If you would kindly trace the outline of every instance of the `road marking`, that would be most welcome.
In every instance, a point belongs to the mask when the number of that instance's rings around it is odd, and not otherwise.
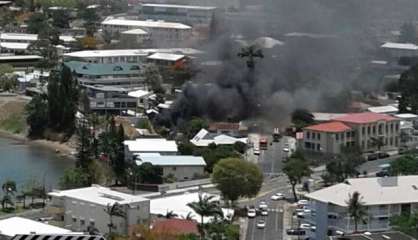
[[[256,223],[255,219],[253,220],[252,221],[253,225],[252,223],[252,233],[251,240],[254,240],[255,228]]]

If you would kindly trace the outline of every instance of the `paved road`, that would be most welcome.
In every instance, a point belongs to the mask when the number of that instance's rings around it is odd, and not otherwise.
[[[285,160],[289,154],[289,153],[283,151],[284,146],[289,142],[289,138],[285,137],[281,138],[279,142],[274,142],[272,141],[272,137],[269,137],[269,142],[267,150],[263,150],[261,151],[258,159],[258,163],[260,167],[265,175],[270,175],[274,176],[278,174],[282,171],[283,164],[283,160]]]
[[[283,232],[283,209],[284,201],[273,201],[269,199],[272,193],[256,200],[255,205],[258,206],[259,202],[264,199],[268,205],[268,216],[258,216],[252,219],[248,219],[248,227],[247,229],[246,240],[278,240],[282,239]],[[257,228],[257,221],[263,218],[266,222],[266,227],[262,229]]]

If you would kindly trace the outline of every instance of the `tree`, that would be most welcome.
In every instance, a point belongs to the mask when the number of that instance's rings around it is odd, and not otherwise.
[[[415,65],[408,70],[402,73],[399,82],[399,90],[401,94],[401,97],[399,101],[399,112],[403,113],[407,112],[418,113],[418,65]]]
[[[351,218],[353,218],[354,222],[354,227],[355,227],[354,231],[357,232],[358,228],[358,224],[360,221],[364,223],[366,223],[366,219],[365,218],[367,215],[366,209],[364,205],[363,206],[362,198],[360,195],[360,193],[356,191],[351,196],[350,194],[349,199],[346,203],[348,204],[348,212]]]
[[[417,43],[417,31],[415,25],[412,23],[404,23],[401,27],[400,31],[399,42],[404,43]]]
[[[71,168],[65,170],[63,176],[60,178],[59,185],[61,189],[71,189],[84,187],[88,187],[89,185],[89,174],[84,171],[83,169],[79,168]]]
[[[28,20],[28,25],[27,29],[28,33],[37,34],[39,33],[48,26],[48,20],[47,16],[43,13],[39,12],[35,12]]]
[[[16,77],[13,73],[14,69],[13,66],[12,66],[8,64],[0,64],[0,88],[4,91],[8,91],[13,90],[15,89],[17,85],[17,81]]]
[[[73,79],[72,74],[69,68],[63,64],[59,71],[52,71],[48,81],[48,98],[49,120],[49,126],[55,130],[59,131],[63,131],[71,135],[75,128],[75,122],[78,102],[79,92],[77,81]]]
[[[71,19],[70,12],[67,10],[61,9],[57,9],[59,10],[55,10],[51,11],[52,25],[55,28],[59,29],[70,28],[69,23]]]
[[[140,165],[133,168],[133,174],[134,176],[139,178],[141,183],[154,184],[161,184],[163,181],[163,177],[162,179],[163,172],[161,167],[152,165],[151,163],[147,162],[145,162]]]
[[[113,204],[114,205],[108,204],[105,210],[109,217],[108,232],[109,237],[112,237],[112,229],[116,227],[115,226],[113,222],[113,218],[115,217],[126,218],[126,213],[123,208],[123,206],[116,202]]]
[[[123,143],[125,139],[124,129],[122,125],[120,123],[116,137],[115,148],[115,159],[112,166],[114,172],[117,180],[118,181],[123,183],[126,179],[126,173],[125,175],[126,166],[124,150],[124,145]]]
[[[158,67],[154,64],[150,64],[148,65],[147,65],[144,72],[145,82],[146,88],[148,88],[150,87],[153,92],[156,93],[162,94],[165,92],[161,84],[162,84],[163,80],[160,72]]]
[[[27,116],[26,121],[29,126],[29,131],[28,133],[29,137],[40,137],[44,134],[43,133],[47,126],[48,118],[48,104],[46,95],[40,94],[42,95],[35,95],[31,100],[25,107],[26,115]]]
[[[390,170],[390,175],[394,176],[401,175],[414,175],[418,174],[418,170],[417,157],[414,155],[404,155],[406,156],[402,156],[391,163]]]
[[[291,156],[285,163],[284,168],[283,166],[283,171],[287,176],[292,186],[292,190],[294,197],[295,201],[299,200],[298,199],[296,192],[296,184],[301,183],[303,177],[309,177],[312,172],[312,170],[310,169],[308,161],[304,158],[302,154],[301,154],[297,152]]]
[[[415,213],[410,215],[408,214],[402,214],[398,216],[393,216],[390,220],[390,224],[394,230],[402,232],[416,238],[418,237],[418,228],[417,230],[418,222],[418,213]]]
[[[178,214],[177,214],[172,211],[167,211],[167,212],[164,217],[168,219],[177,218],[178,216]]]
[[[355,169],[366,160],[362,156],[361,150],[357,147],[343,147],[340,154],[336,156],[333,160],[326,164],[327,173],[322,176],[324,182],[328,184],[332,184],[338,182],[342,182],[346,179],[350,177],[355,177],[360,173]]]
[[[11,180],[6,180],[2,185],[2,191],[7,195],[15,195],[13,194],[17,192],[16,182]]]
[[[384,145],[384,142],[383,137],[371,137],[370,140],[370,145],[376,148],[379,152]]]
[[[199,224],[199,230],[203,239],[205,239],[204,237],[205,233],[204,224],[204,217],[216,216],[220,216],[223,217],[223,213],[220,207],[219,202],[219,201],[214,200],[215,196],[206,194],[199,194],[199,200],[196,202],[192,202],[187,204],[187,206],[194,210],[201,218],[201,220]]]
[[[10,205],[14,206],[14,203],[10,195],[4,195],[1,201],[3,211]]]
[[[293,111],[291,115],[291,120],[292,122],[296,127],[299,130],[306,126],[314,123],[314,116],[308,110],[304,109],[297,109]]]
[[[215,183],[225,199],[229,200],[232,204],[241,197],[251,197],[256,196],[260,189],[263,181],[263,177],[262,173],[260,169],[256,164],[252,163],[236,158],[227,158],[219,161],[214,167],[212,175],[212,179],[213,183]]]
[[[92,150],[92,141],[93,137],[90,132],[90,128],[89,130],[86,126],[80,126],[77,131],[78,139],[79,139],[77,148],[76,163],[76,167],[80,168],[87,172],[94,158],[94,153]]]

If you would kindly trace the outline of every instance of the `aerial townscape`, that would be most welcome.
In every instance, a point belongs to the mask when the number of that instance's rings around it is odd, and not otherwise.
[[[65,0],[0,0],[0,240],[418,240],[418,0]]]

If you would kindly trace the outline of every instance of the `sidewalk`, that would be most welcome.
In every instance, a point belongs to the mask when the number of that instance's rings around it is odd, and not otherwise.
[[[282,240],[287,240],[292,238],[288,236],[286,232],[286,230],[292,228],[291,223],[292,225],[292,205],[293,204],[287,203],[283,206],[283,225]]]
[[[248,223],[248,219],[246,218],[241,218],[239,219],[240,231],[240,240],[246,240],[247,234]]]

